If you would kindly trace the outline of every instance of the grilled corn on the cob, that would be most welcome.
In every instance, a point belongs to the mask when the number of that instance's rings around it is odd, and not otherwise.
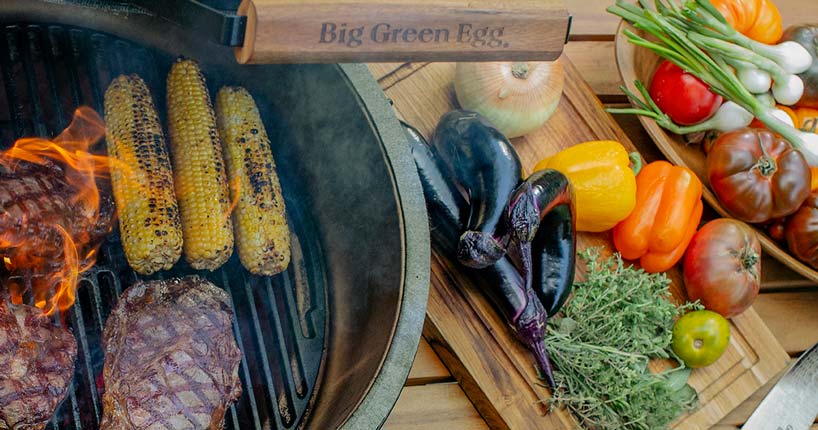
[[[119,225],[122,243],[127,260],[133,269],[142,274],[150,274],[162,269],[169,269],[181,257],[183,240],[169,157],[162,129],[149,91],[143,80],[137,75],[122,76],[113,80],[105,93],[104,99],[107,149],[111,160],[111,180],[119,217]]]
[[[253,274],[273,275],[286,270],[290,260],[290,235],[285,215],[285,205],[282,195],[268,136],[261,120],[258,108],[248,91],[240,87],[222,87],[216,98],[217,121],[224,148],[224,154],[230,184],[237,184],[231,188],[232,198],[237,201],[233,216],[234,229],[240,261]]]
[[[193,268],[214,270],[222,265],[232,255],[234,242],[232,224],[229,212],[231,203],[228,192],[226,175],[221,146],[212,105],[204,77],[196,62],[189,60],[179,60],[172,67],[167,79],[167,99],[170,135],[174,169],[174,181],[180,209],[184,241],[184,256]]]

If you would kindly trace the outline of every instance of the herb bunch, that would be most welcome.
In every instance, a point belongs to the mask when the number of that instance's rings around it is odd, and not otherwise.
[[[554,375],[558,386],[551,401],[556,406],[568,408],[586,429],[656,430],[666,428],[680,413],[695,406],[697,400],[695,391],[685,383],[690,371],[682,366],[654,374],[648,369],[651,358],[671,358],[672,327],[676,318],[689,309],[698,308],[695,304],[676,305],[671,301],[670,280],[663,274],[650,274],[624,263],[618,254],[602,259],[598,248],[589,248],[578,254],[587,267],[586,280],[574,284],[574,296],[563,308],[563,315],[549,322],[546,344],[555,368]]]

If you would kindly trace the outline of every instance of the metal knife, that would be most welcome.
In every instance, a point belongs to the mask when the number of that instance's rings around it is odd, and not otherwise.
[[[774,386],[742,428],[744,430],[808,430],[818,415],[818,343],[803,354]]]

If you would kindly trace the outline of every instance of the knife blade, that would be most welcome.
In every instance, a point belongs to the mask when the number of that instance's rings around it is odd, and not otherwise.
[[[748,420],[741,430],[808,430],[818,414],[818,343],[803,354],[774,386]]]

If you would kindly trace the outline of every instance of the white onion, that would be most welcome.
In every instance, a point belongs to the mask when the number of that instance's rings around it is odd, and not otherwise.
[[[747,90],[754,94],[764,93],[768,91],[772,83],[771,75],[767,72],[752,66],[748,67],[737,68],[737,76]]]
[[[787,124],[792,127],[796,127],[794,123],[791,116],[781,109],[773,108],[770,112],[772,116],[781,121]]]
[[[561,64],[559,60],[552,62],[497,62],[457,63],[454,84],[458,102],[463,109],[473,110],[483,115],[499,130],[509,138],[520,136],[531,132],[541,127],[555,112],[561,96],[564,82],[564,72]]]
[[[765,46],[762,53],[766,57],[774,61],[784,69],[787,73],[794,74],[802,73],[808,69],[812,63],[813,59],[809,52],[803,46],[796,42],[792,41],[786,41],[777,45]]]
[[[710,128],[723,132],[727,132],[748,126],[752,121],[754,116],[744,108],[731,101],[727,101],[721,105],[713,117],[707,120],[706,122]]]
[[[796,75],[786,75],[783,80],[777,80],[773,83],[772,88],[773,96],[778,103],[784,105],[792,105],[798,102],[803,95],[804,87],[803,79]]]
[[[802,146],[798,148],[810,166],[814,167],[818,167],[818,134],[814,133],[798,131],[799,135],[803,144]]]

